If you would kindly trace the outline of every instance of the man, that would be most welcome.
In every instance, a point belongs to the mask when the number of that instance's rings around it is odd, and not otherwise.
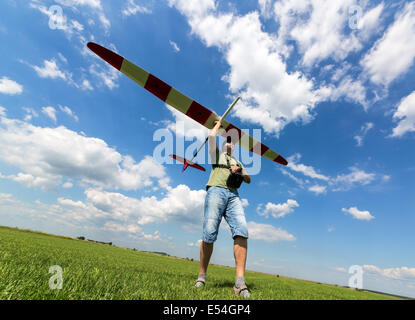
[[[235,294],[238,294],[245,298],[249,298],[250,294],[246,285],[244,277],[246,264],[248,231],[242,204],[237,189],[227,184],[231,169],[233,173],[239,172],[242,176],[244,182],[249,184],[251,180],[244,168],[243,165],[232,157],[234,146],[230,139],[224,142],[222,148],[223,152],[219,152],[216,142],[216,136],[221,125],[219,120],[209,134],[209,151],[212,161],[212,169],[209,180],[206,186],[207,192],[204,209],[203,237],[200,249],[200,270],[198,278],[196,282],[196,287],[200,287],[204,285],[206,281],[206,274],[213,248],[213,243],[216,241],[219,227],[223,216],[229,225],[231,230],[234,241],[234,255],[236,268],[236,277],[234,289]]]

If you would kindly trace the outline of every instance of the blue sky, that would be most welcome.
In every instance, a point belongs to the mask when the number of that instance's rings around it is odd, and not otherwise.
[[[83,236],[143,250],[164,251],[176,256],[198,258],[205,185],[209,175],[192,169],[182,174],[179,165],[164,163],[152,155],[160,142],[153,139],[157,132],[184,142],[184,147],[197,146],[207,132],[201,126],[168,108],[165,104],[89,52],[85,45],[90,40],[112,49],[220,115],[238,94],[243,97],[227,120],[252,134],[254,129],[261,129],[262,142],[280,153],[290,162],[286,168],[265,159],[261,161],[261,170],[240,190],[250,231],[248,269],[343,285],[348,285],[350,265],[360,265],[364,271],[363,287],[415,297],[415,257],[413,253],[415,214],[414,190],[415,72],[415,3],[408,1],[244,1],[152,1],[126,0],[114,2],[99,0],[19,1],[1,1],[0,38],[3,44],[0,50],[0,224],[74,236]],[[229,231],[224,221],[211,262],[233,266],[232,242]]]

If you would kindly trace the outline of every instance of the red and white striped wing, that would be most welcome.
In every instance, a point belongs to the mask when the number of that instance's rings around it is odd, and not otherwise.
[[[217,114],[208,109],[194,100],[188,97],[158,78],[132,63],[126,59],[110,50],[95,43],[89,42],[87,47],[108,63],[160,99],[204,126],[209,129],[214,128],[214,122],[220,118]],[[232,134],[232,138],[237,137],[233,141],[248,150],[258,154],[268,159],[283,165],[289,164],[282,156],[245,133],[241,130],[225,120],[223,120],[222,125],[224,129],[221,135],[226,137],[232,129],[238,135]]]

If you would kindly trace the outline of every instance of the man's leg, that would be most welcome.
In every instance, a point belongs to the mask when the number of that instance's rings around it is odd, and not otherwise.
[[[247,225],[241,201],[238,195],[234,194],[229,199],[225,214],[225,218],[230,227],[234,241],[234,247],[235,267],[236,274],[234,291],[247,299],[250,295],[246,286],[244,277],[247,257],[247,246],[248,232]]]
[[[216,240],[223,212],[226,205],[226,199],[223,195],[223,191],[224,189],[216,187],[210,187],[207,193],[205,201],[204,212],[203,232],[202,241],[200,248],[200,270],[196,286],[199,287],[205,283],[206,279],[206,273],[213,249],[213,244]]]
[[[236,268],[236,278],[243,278],[245,273],[246,262],[247,254],[247,239],[243,237],[239,236],[235,236],[234,241],[234,253]]]
[[[202,275],[206,275],[207,270],[208,266],[213,250],[213,243],[207,243],[203,241],[201,242],[200,251],[200,270],[199,274]]]

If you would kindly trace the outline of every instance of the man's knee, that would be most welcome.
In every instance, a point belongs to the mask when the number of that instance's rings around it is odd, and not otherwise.
[[[247,238],[243,236],[237,235],[234,238],[234,244],[246,247],[247,245]]]

